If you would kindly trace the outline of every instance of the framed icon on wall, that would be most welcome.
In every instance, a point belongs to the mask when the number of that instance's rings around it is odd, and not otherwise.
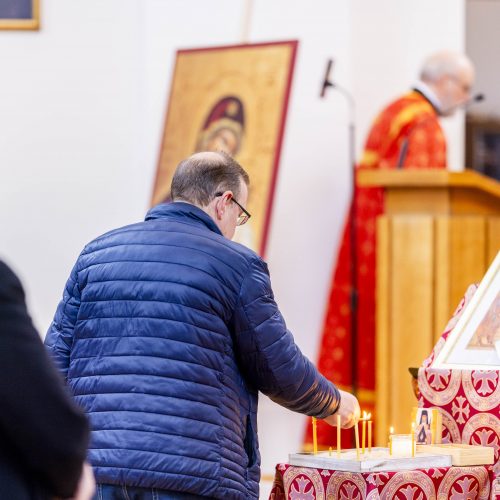
[[[250,192],[247,209],[252,215],[250,221],[237,229],[236,239],[263,255],[267,239],[277,176],[297,46],[297,41],[278,42],[239,45],[183,50],[177,52],[174,72],[172,80],[152,198],[152,205],[170,200],[170,186],[174,171],[179,162],[194,153],[201,151],[223,151],[234,157],[250,175]]]
[[[0,0],[0,29],[5,30],[38,30],[40,25],[39,14],[39,0]]]

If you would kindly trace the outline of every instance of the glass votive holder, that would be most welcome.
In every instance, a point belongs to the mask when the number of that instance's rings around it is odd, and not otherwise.
[[[391,434],[392,446],[392,456],[404,457],[408,457],[412,456],[412,434]]]

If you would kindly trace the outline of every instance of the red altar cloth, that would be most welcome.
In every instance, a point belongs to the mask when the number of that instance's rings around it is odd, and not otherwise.
[[[500,487],[500,370],[455,370],[433,368],[433,363],[464,310],[477,289],[476,285],[471,285],[465,295],[431,354],[424,362],[423,367],[419,368],[418,383],[420,393],[419,406],[425,408],[438,408],[441,414],[443,422],[442,435],[443,442],[463,443],[470,445],[479,445],[493,447],[495,452],[495,464],[492,469],[496,472],[496,487]]]
[[[392,499],[403,500],[477,500],[500,499],[500,495],[496,495],[491,491],[492,473],[490,466],[435,468],[393,472],[377,472],[357,473],[291,466],[287,464],[278,464],[272,491],[269,498],[273,500],[331,500],[335,499],[348,500],[388,500]]]

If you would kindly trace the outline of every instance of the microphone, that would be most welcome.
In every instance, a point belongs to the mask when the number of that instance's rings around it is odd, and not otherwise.
[[[334,63],[333,59],[329,59],[327,63],[327,67],[326,68],[322,85],[320,95],[321,98],[324,98],[326,94],[326,90],[328,87],[332,87],[335,85],[331,82],[330,78],[330,74],[332,70],[333,64]]]
[[[462,108],[467,109],[469,106],[482,101],[485,99],[485,95],[482,93],[478,93],[454,105],[444,109],[440,114],[445,116],[449,113],[457,109]]]
[[[403,140],[396,168],[401,169],[402,168],[408,152],[409,141],[413,133],[421,126],[427,122],[436,118],[432,115],[425,118],[419,121],[412,126]],[[486,96],[482,93],[480,93],[470,97],[463,101],[453,106],[446,109],[440,113],[444,115],[456,109],[461,108],[467,109],[471,105],[484,100]]]

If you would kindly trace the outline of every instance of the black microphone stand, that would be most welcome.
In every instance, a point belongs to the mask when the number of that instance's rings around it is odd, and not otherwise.
[[[351,288],[350,297],[351,313],[350,317],[351,335],[351,376],[352,392],[357,398],[358,388],[358,361],[357,357],[358,353],[358,283],[357,248],[357,218],[356,195],[356,173],[355,150],[355,103],[352,95],[344,88],[336,83],[329,80],[329,72],[332,64],[329,60],[321,92],[321,97],[324,97],[327,88],[332,87],[345,97],[349,107],[349,158],[351,173],[351,199],[349,232],[350,250],[350,268]]]

